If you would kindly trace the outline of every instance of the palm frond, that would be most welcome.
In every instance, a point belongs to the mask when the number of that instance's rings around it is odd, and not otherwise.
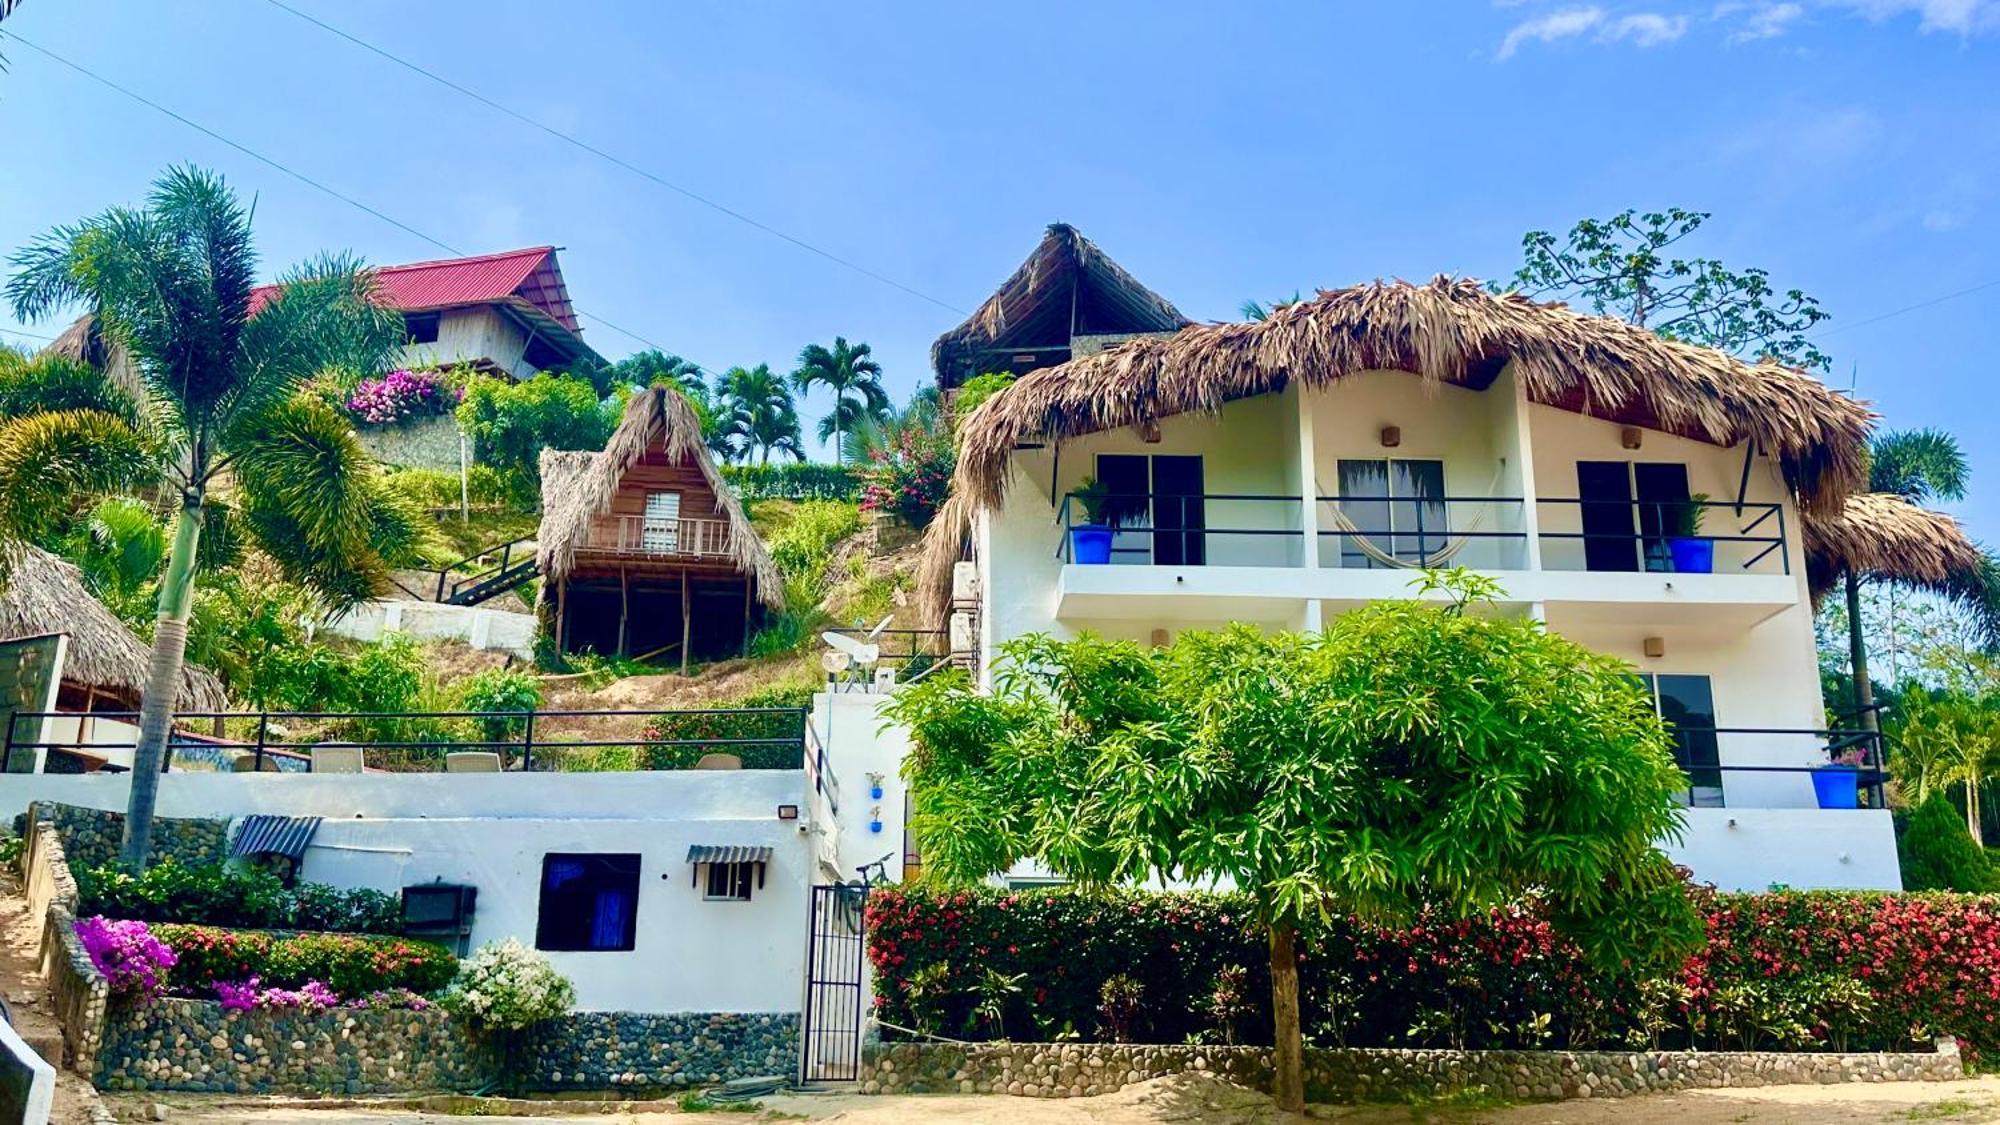
[[[104,373],[83,362],[52,354],[29,357],[8,349],[0,350],[0,418],[19,418],[37,413],[73,410],[94,410],[113,415],[137,428],[140,424],[139,404]]]
[[[1956,439],[1940,429],[1923,428],[1882,433],[1872,438],[1869,444],[1869,491],[1894,494],[1919,505],[1935,500],[1956,501],[1964,498],[1970,472],[1967,458]]]
[[[289,271],[278,281],[276,294],[243,329],[241,362],[242,374],[234,391],[220,405],[223,417],[262,414],[290,397],[305,381],[327,370],[363,374],[383,370],[393,361],[403,341],[402,317],[378,302],[375,277],[359,259],[346,255],[321,255]]]
[[[240,419],[228,440],[235,457],[235,473],[244,493],[246,513],[254,507],[267,522],[280,512],[316,552],[366,551],[372,523],[372,480],[377,469],[345,420],[323,403],[300,395],[257,417]]]
[[[113,497],[100,502],[89,512],[74,552],[66,551],[77,564],[94,592],[129,597],[158,575],[167,557],[168,539],[166,528],[152,509],[142,502],[129,497]]]
[[[0,423],[0,538],[36,536],[92,498],[143,486],[157,480],[156,452],[139,432],[119,417],[99,411],[72,410],[40,413]]]
[[[197,569],[205,573],[217,573],[236,566],[241,560],[244,552],[244,532],[241,516],[233,504],[212,495],[205,499],[202,509],[204,521],[197,548]]]
[[[372,549],[326,548],[313,543],[294,513],[275,507],[268,498],[247,497],[241,513],[252,538],[276,564],[285,579],[306,589],[328,610],[341,611],[369,598],[387,586],[388,569]]]

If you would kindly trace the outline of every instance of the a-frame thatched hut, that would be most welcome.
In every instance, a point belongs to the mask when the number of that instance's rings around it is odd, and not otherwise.
[[[1068,361],[1134,335],[1168,333],[1193,323],[1168,301],[1139,282],[1087,238],[1066,223],[1052,224],[1029,257],[968,319],[939,338],[932,347],[932,361],[941,390],[949,392],[974,375],[991,372],[1022,373]]]
[[[540,597],[542,620],[561,651],[645,656],[678,653],[684,668],[690,661],[742,653],[759,610],[782,606],[782,579],[702,440],[699,418],[683,395],[669,388],[654,388],[634,395],[604,452],[543,451],[540,463],[544,515],[538,539],[538,566],[544,581]]]

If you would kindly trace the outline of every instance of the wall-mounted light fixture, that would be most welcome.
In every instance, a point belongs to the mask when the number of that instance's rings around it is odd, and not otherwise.
[[[1632,426],[1621,427],[1620,434],[1621,446],[1628,450],[1637,450],[1641,448],[1642,442],[1642,429]]]
[[[1664,637],[1654,636],[1643,638],[1642,647],[1643,654],[1649,658],[1659,658],[1664,657],[1666,650]]]
[[[1161,440],[1161,432],[1157,420],[1149,419],[1140,424],[1139,429],[1142,440],[1149,444],[1158,444]]]
[[[800,806],[793,804],[785,804],[777,806],[777,817],[782,821],[794,821],[798,819],[800,814]]]
[[[1156,628],[1151,631],[1149,640],[1152,647],[1157,648],[1165,647],[1170,641],[1170,632],[1163,628]]]
[[[1380,434],[1380,444],[1386,448],[1395,448],[1399,446],[1401,441],[1401,432],[1398,426],[1390,425],[1382,427]]]

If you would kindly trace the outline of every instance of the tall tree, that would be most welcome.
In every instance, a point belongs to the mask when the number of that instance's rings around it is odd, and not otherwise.
[[[822,441],[832,440],[838,464],[843,460],[842,434],[869,420],[880,421],[891,409],[890,400],[880,381],[882,367],[872,357],[872,348],[865,341],[851,345],[842,337],[836,337],[831,349],[817,344],[808,345],[800,351],[798,368],[790,376],[800,393],[809,393],[814,386],[826,386],[834,395],[833,409],[819,422],[817,433]]]
[[[805,456],[800,424],[792,392],[784,379],[771,371],[766,363],[753,368],[733,367],[723,374],[717,385],[723,411],[722,438],[727,447],[747,462],[752,451],[757,452],[759,463],[768,463],[773,451],[802,461]]]
[[[1492,285],[1495,290],[1516,289],[1528,295],[1554,297],[1645,327],[1665,337],[1706,345],[1753,359],[1768,357],[1792,366],[1825,371],[1832,361],[1807,336],[1813,327],[1828,317],[1813,298],[1796,289],[1777,292],[1763,269],[1732,270],[1712,258],[1675,256],[1672,250],[1710,218],[1708,213],[1674,208],[1658,212],[1627,210],[1604,220],[1584,218],[1562,239],[1546,231],[1531,231],[1522,239],[1524,262],[1509,283]]]
[[[141,868],[147,859],[155,795],[181,672],[202,532],[211,512],[210,489],[227,473],[250,535],[288,574],[337,608],[369,596],[386,583],[388,567],[415,555],[423,540],[420,515],[389,490],[343,418],[298,390],[307,378],[326,370],[380,371],[401,346],[401,319],[374,301],[372,277],[356,260],[321,257],[283,274],[275,297],[252,317],[249,300],[256,267],[249,216],[220,177],[194,168],[174,168],[158,179],[143,209],[121,208],[51,231],[13,256],[6,297],[24,323],[80,303],[95,312],[108,339],[131,355],[149,396],[140,426],[102,409],[56,410],[8,421],[0,431],[0,532],[20,533],[50,507],[65,505],[75,494],[148,477],[169,482],[179,496],[172,543],[160,588],[154,647],[143,698],[122,853],[127,865]]]
[[[1622,663],[1549,633],[1537,622],[1464,612],[1469,602],[1495,591],[1479,577],[1456,571],[1419,580],[1457,596],[1452,603],[1388,600],[1337,617],[1322,634],[1265,634],[1248,625],[1183,633],[1162,650],[1087,636],[1068,642],[1035,635],[1005,645],[991,693],[976,692],[962,675],[936,676],[896,694],[885,714],[911,729],[913,750],[904,761],[927,878],[976,883],[1030,858],[1082,884],[1123,885],[1163,876],[1203,883],[1225,878],[1254,899],[1270,952],[1278,1106],[1295,1113],[1304,1106],[1296,933],[1306,920],[1338,912],[1388,922],[1430,905],[1468,916],[1524,894],[1540,896],[1557,927],[1607,964],[1666,963],[1694,946],[1701,925],[1658,841],[1678,837],[1683,819],[1675,798],[1685,785],[1667,733]]]

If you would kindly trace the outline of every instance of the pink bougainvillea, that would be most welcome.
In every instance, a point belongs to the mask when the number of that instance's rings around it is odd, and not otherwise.
[[[346,412],[357,421],[370,425],[386,425],[418,418],[448,413],[455,408],[464,393],[448,386],[438,373],[399,369],[379,378],[362,379],[344,404]]]
[[[284,1009],[315,1012],[339,1006],[340,998],[330,987],[316,980],[309,981],[297,989],[262,988],[260,978],[254,976],[243,982],[217,982],[215,988],[220,1006],[226,1010],[245,1011],[256,1009]]]
[[[97,915],[76,921],[75,931],[94,967],[105,976],[113,994],[143,1002],[161,995],[166,986],[169,972],[178,961],[174,950],[154,935],[145,923],[136,921],[114,921]]]

